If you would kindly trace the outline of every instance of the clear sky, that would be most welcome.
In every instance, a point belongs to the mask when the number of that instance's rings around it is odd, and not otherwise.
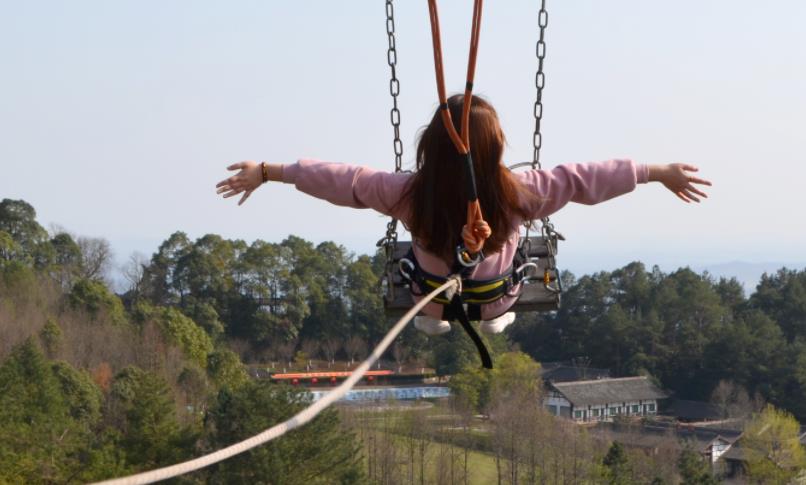
[[[216,197],[213,184],[226,176],[224,166],[246,158],[287,163],[306,156],[393,169],[383,1],[96,1],[0,1],[0,197],[23,198],[35,206],[44,225],[55,223],[76,234],[109,238],[121,260],[134,250],[150,255],[169,234],[180,229],[195,237],[214,232],[229,238],[280,240],[292,233],[314,241],[333,240],[359,253],[372,251],[386,221],[372,212],[332,207],[280,185],[263,186],[243,207]],[[714,183],[709,201],[687,206],[658,186],[642,187],[632,194],[596,207],[569,206],[552,218],[569,240],[561,248],[560,264],[577,272],[616,267],[636,259],[664,265],[703,264],[727,261],[806,261],[806,154],[806,1],[790,0],[763,3],[740,0],[653,2],[637,0],[549,0],[543,154],[545,165],[626,157],[642,162],[695,162]],[[496,105],[509,140],[508,161],[530,159],[538,1],[486,1],[475,89]],[[396,1],[404,160],[412,165],[415,135],[437,105],[425,0]],[[443,0],[440,5],[448,90],[463,89],[472,2]]]

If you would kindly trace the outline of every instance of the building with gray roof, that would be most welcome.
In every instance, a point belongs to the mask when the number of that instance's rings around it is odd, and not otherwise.
[[[651,416],[657,414],[659,400],[668,397],[667,393],[660,389],[644,376],[550,383],[544,404],[552,414],[566,417],[578,422],[590,422],[611,421],[618,416]]]

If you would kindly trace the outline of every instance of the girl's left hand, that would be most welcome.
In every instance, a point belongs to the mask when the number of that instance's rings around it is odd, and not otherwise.
[[[681,163],[674,163],[665,165],[649,165],[649,181],[659,181],[678,197],[686,203],[695,202],[700,202],[700,197],[707,198],[707,194],[694,185],[712,186],[710,181],[693,176],[691,172],[698,172],[699,169],[695,166]]]
[[[225,199],[244,192],[237,205],[243,204],[253,191],[261,185],[263,181],[262,168],[260,164],[254,161],[244,161],[230,165],[227,169],[231,171],[240,170],[238,173],[216,184],[217,194],[222,194]]]

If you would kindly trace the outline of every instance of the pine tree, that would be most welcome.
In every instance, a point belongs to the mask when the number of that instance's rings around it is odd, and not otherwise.
[[[289,433],[282,437],[222,463],[211,471],[209,483],[236,484],[270,483],[280,485],[348,483],[363,483],[357,441],[352,434],[341,427],[337,411],[331,409],[325,411],[308,424]],[[260,432],[288,418],[309,404],[310,394],[287,386],[257,381],[251,381],[237,389],[222,391],[210,414],[210,446],[216,449],[226,446]]]
[[[627,485],[632,483],[632,468],[629,462],[629,458],[623,446],[618,441],[614,441],[609,448],[607,453],[603,459],[604,471],[604,478],[609,485]]]

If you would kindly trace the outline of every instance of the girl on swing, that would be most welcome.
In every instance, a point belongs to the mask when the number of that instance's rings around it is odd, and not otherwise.
[[[419,137],[416,153],[416,171],[412,173],[391,173],[360,166],[304,159],[292,164],[282,164],[248,161],[232,164],[227,169],[238,173],[218,183],[216,192],[226,198],[241,194],[239,206],[262,184],[271,181],[292,184],[300,191],[335,204],[355,208],[370,208],[401,221],[412,234],[414,256],[424,272],[440,276],[450,276],[456,259],[456,249],[470,232],[482,239],[484,259],[472,269],[468,277],[474,280],[489,280],[504,274],[513,263],[519,240],[519,229],[523,222],[549,216],[570,202],[592,205],[633,191],[639,183],[660,182],[685,203],[698,202],[707,196],[696,184],[710,186],[710,182],[692,175],[697,167],[679,163],[657,165],[639,164],[629,160],[612,160],[598,163],[564,164],[549,170],[535,170],[513,173],[502,163],[505,140],[495,109],[483,99],[473,95],[470,113],[470,146],[477,185],[478,200],[485,220],[469,228],[466,223],[465,174],[461,167],[465,160],[452,143],[438,109]],[[507,311],[518,298],[508,295],[480,307],[481,319],[480,330],[486,333],[499,333],[514,321],[515,313]],[[415,320],[415,327],[431,336],[451,331],[450,323],[442,320],[443,305],[430,302]],[[453,95],[447,102],[453,120],[460,120],[464,95]]]

